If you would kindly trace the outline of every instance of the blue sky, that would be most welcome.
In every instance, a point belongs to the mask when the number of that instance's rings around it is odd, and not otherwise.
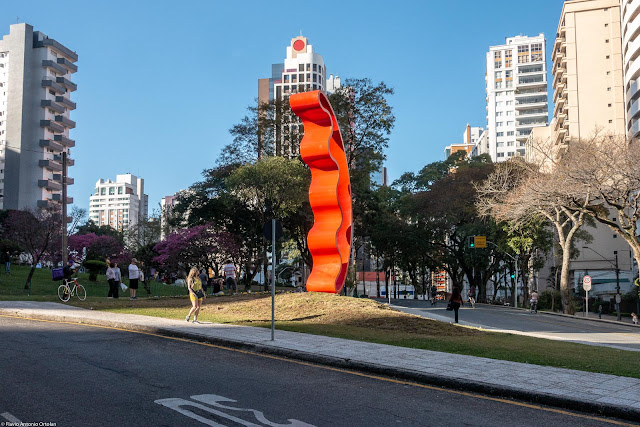
[[[460,142],[466,124],[485,127],[485,54],[489,46],[504,43],[505,36],[546,34],[548,50],[552,47],[563,1],[541,0],[534,3],[505,0],[416,1],[277,2],[254,1],[236,2],[208,1],[78,1],[2,0],[1,34],[8,34],[10,24],[23,21],[79,53],[79,71],[73,77],[79,88],[71,97],[79,105],[71,116],[78,126],[70,135],[78,142],[71,154],[77,163],[69,170],[76,183],[68,191],[78,206],[87,208],[96,180],[129,172],[144,178],[150,209],[156,208],[162,198],[201,180],[201,171],[214,165],[222,147],[230,141],[228,129],[240,120],[257,95],[257,78],[269,77],[272,63],[283,62],[290,39],[302,33],[324,59],[328,71],[344,79],[365,77],[384,82],[396,89],[390,100],[398,121],[390,137],[386,165],[391,179],[443,158],[443,149],[448,144]]]

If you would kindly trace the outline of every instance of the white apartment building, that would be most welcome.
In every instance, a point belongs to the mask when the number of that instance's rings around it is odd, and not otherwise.
[[[515,156],[525,156],[527,139],[533,128],[548,125],[547,71],[545,37],[542,33],[535,37],[519,36],[507,38],[504,45],[491,46],[487,56],[486,88],[487,131],[488,149],[479,150],[479,154],[488,153],[494,162],[500,162]]]
[[[317,90],[321,90],[331,93],[340,87],[340,78],[331,74],[327,77],[327,70],[322,56],[314,52],[313,46],[309,44],[307,38],[302,35],[291,39],[290,45],[286,49],[286,57],[284,63],[272,65],[272,74],[271,78],[258,79],[258,98],[260,103],[267,103],[274,100],[287,100],[291,94]],[[291,123],[282,128],[280,134],[276,135],[274,151],[276,155],[282,155],[293,157],[298,156],[296,140],[299,140],[302,127],[298,118],[293,114],[289,122]]]
[[[631,137],[636,137],[640,136],[640,37],[640,0],[621,0],[621,24],[622,46],[625,101],[626,127],[627,135]]]
[[[148,212],[148,195],[144,193],[144,179],[135,176],[131,174],[122,174],[116,176],[116,181],[100,179],[96,184],[94,195],[90,196],[89,219],[99,225],[107,225],[121,231],[125,230],[138,223],[139,220],[147,218]]]
[[[67,167],[73,166],[74,160],[69,157],[71,147],[75,146],[75,141],[69,138],[69,131],[76,126],[69,113],[77,107],[69,95],[78,88],[71,80],[71,75],[77,71],[77,54],[53,39],[38,31],[34,31],[32,26],[23,23],[10,26],[10,32],[0,40],[0,195],[0,209],[19,209],[43,207],[60,203],[62,198],[62,153],[67,152]],[[67,185],[73,184],[73,178],[66,178]],[[65,203],[73,203],[72,199],[68,197]]]

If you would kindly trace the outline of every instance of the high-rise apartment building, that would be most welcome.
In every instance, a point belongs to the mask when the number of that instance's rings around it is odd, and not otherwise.
[[[331,74],[327,78],[327,70],[322,56],[314,52],[313,46],[309,44],[306,37],[301,36],[291,39],[290,45],[286,49],[285,63],[273,64],[271,78],[258,79],[258,99],[261,104],[276,100],[282,100],[288,104],[288,97],[292,94],[316,90],[321,90],[330,93],[340,87],[340,78]],[[281,129],[277,129],[274,138],[274,154],[292,157],[298,156],[298,145],[302,128],[301,121],[293,114],[285,113],[289,118],[284,120],[285,124]]]
[[[552,54],[553,67],[554,111],[554,126],[551,130],[556,145],[568,144],[571,139],[583,139],[592,137],[596,131],[625,134],[625,116],[622,65],[622,56],[620,0],[572,0],[564,2]]]
[[[626,121],[627,136],[636,137],[640,136],[640,52],[640,0],[622,0],[621,5],[621,30],[624,84]]]
[[[69,131],[77,125],[70,118],[70,113],[77,106],[70,98],[70,94],[78,88],[71,80],[71,75],[77,71],[77,54],[55,40],[38,31],[34,31],[32,26],[23,23],[10,26],[10,32],[0,40],[0,195],[0,209],[18,209],[44,207],[62,202],[62,152],[67,153],[67,166],[73,166],[74,160],[68,157],[70,148],[75,145],[75,141],[69,138]],[[73,179],[66,177],[67,185],[73,184]],[[66,203],[72,203],[72,198],[67,198]]]
[[[122,174],[116,176],[116,181],[107,180],[101,179],[97,181],[94,195],[90,196],[89,219],[99,225],[107,225],[119,230],[125,230],[136,224],[141,220],[147,218],[148,212],[148,195],[144,193],[144,179],[135,176],[131,174]]]
[[[534,127],[548,125],[548,115],[546,50],[544,34],[540,34],[534,37],[518,36],[507,38],[504,45],[491,46],[486,58],[487,63],[486,70],[487,132],[488,150],[481,150],[479,154],[488,153],[494,162],[500,162],[516,156],[524,156],[526,152],[526,140]]]

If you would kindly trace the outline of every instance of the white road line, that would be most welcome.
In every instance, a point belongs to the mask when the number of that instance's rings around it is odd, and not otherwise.
[[[1,413],[0,415],[8,421],[12,423],[21,423],[21,421],[17,418],[11,414],[7,412],[3,412],[5,413]]]

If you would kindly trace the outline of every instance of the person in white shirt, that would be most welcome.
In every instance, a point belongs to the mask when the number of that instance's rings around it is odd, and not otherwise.
[[[110,264],[106,271],[106,276],[108,281],[109,287],[108,298],[114,298],[115,295],[116,299],[118,294],[117,288],[119,287],[119,282],[117,285],[115,282],[115,272],[114,263],[110,263]]]
[[[140,271],[136,265],[137,261],[135,258],[133,258],[130,265],[128,266],[130,294],[130,299],[133,300],[137,299],[136,296],[136,292],[138,288],[138,283]]]
[[[233,288],[233,292],[235,293],[237,289],[235,275],[236,277],[236,268],[234,264],[233,264],[231,260],[227,260],[227,264],[224,267],[224,271],[226,288],[230,290]]]

